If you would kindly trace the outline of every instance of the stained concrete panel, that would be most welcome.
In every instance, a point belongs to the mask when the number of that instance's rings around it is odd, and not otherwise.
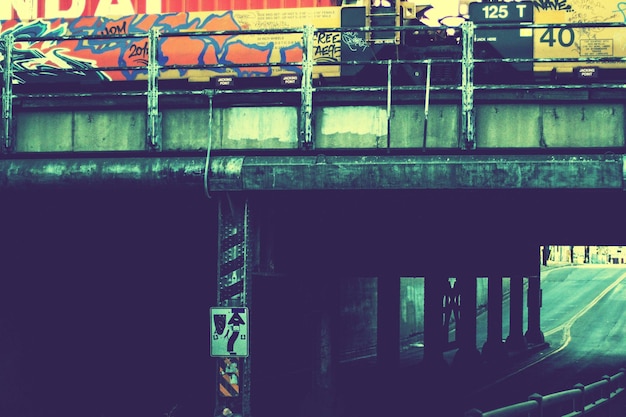
[[[390,148],[422,148],[424,144],[424,128],[426,118],[423,105],[398,105],[392,107]],[[429,106],[426,134],[426,148],[457,148],[459,141],[459,131],[460,109],[459,105],[443,104]]]
[[[387,148],[387,113],[386,108],[378,106],[345,106],[343,107],[324,107],[315,111],[316,118],[314,131],[316,148]]]
[[[480,105],[476,107],[475,112],[476,121],[475,134],[478,148],[536,148],[540,146],[541,136],[541,106],[534,104],[495,104],[491,105]]]
[[[121,110],[117,111],[87,111],[75,112],[74,139],[74,151],[139,151],[145,149],[146,127],[146,119],[145,110]]]
[[[619,147],[624,146],[624,106],[620,104],[609,105],[605,104],[591,104],[587,103],[580,105],[563,104],[559,105],[543,105],[542,111],[543,125],[543,134],[545,145],[549,148],[568,147]]]
[[[219,109],[214,117],[218,124],[218,142],[221,136],[221,149],[298,149],[298,110],[294,107],[233,107],[231,108]]]
[[[171,151],[183,151],[206,150],[208,145],[210,116],[208,109],[169,109],[162,112],[162,133],[163,149]],[[214,126],[211,141],[211,149],[221,148],[221,140],[215,133],[217,124],[215,118],[213,121]]]
[[[38,112],[36,113],[20,113],[16,115],[16,120],[17,124],[16,129],[15,148],[16,152],[65,152],[72,151],[72,136],[73,114],[68,112]]]

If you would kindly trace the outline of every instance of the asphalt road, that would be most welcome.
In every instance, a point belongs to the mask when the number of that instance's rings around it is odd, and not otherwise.
[[[536,393],[544,395],[572,388],[577,383],[588,384],[602,379],[603,375],[612,375],[626,364],[626,267],[607,265],[582,265],[573,267],[564,267],[550,270],[542,275],[543,302],[541,322],[545,337],[550,347],[521,360],[511,367],[503,368],[493,381],[473,392],[467,392],[466,406],[484,411],[527,400],[529,395]],[[478,327],[482,328],[484,317],[480,316]],[[504,305],[503,310],[507,311],[508,305]],[[504,338],[509,333],[505,329]]]

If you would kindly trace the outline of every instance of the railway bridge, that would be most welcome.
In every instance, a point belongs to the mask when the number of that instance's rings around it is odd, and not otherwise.
[[[224,334],[208,307],[219,307],[251,324],[239,322],[234,346],[206,353],[209,403],[238,409],[245,415],[269,415],[277,406],[312,415],[333,415],[344,399],[353,411],[360,404],[403,412],[416,405],[458,412],[453,393],[483,377],[513,354],[524,354],[545,344],[541,328],[540,247],[550,244],[620,245],[624,243],[625,110],[623,84],[473,84],[470,64],[464,66],[462,82],[452,85],[395,85],[392,67],[400,62],[378,62],[386,76],[358,86],[333,85],[314,79],[305,58],[302,75],[295,85],[236,88],[238,80],[223,80],[219,84],[171,86],[158,80],[158,68],[152,70],[145,85],[135,85],[116,91],[56,91],[16,88],[6,67],[3,94],[3,156],[0,160],[0,187],[9,207],[24,196],[41,193],[72,197],[104,195],[123,205],[119,191],[162,195],[144,210],[166,222],[184,221],[188,236],[182,244],[204,245],[210,293],[192,299],[205,301],[207,339]],[[423,355],[417,366],[403,366],[403,328],[417,313],[403,302],[409,278],[423,281]],[[487,278],[489,319],[487,342],[477,345],[477,279]],[[186,213],[203,213],[212,221],[210,228],[195,231]],[[508,334],[503,334],[502,301],[510,296]],[[167,248],[181,242],[141,240],[139,246]],[[13,254],[16,230],[2,248]],[[442,405],[439,394],[446,392],[451,401]],[[123,264],[113,255],[106,262]],[[184,250],[174,252],[185,262]],[[72,213],[60,217],[71,223]]]

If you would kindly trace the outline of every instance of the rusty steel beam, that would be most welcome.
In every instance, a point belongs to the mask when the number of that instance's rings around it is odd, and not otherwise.
[[[592,155],[464,155],[367,156],[213,156],[210,161],[209,192],[232,191],[295,190],[439,189],[623,189],[626,167],[623,155],[612,154]],[[43,159],[0,159],[0,189],[38,187],[116,187],[140,188],[194,187],[203,188],[206,156],[182,157],[119,157],[109,156],[99,158],[62,157]]]

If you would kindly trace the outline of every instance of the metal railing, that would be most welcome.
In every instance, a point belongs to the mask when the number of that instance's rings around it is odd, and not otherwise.
[[[445,90],[458,92],[461,105],[461,132],[458,147],[464,150],[476,149],[475,126],[475,91],[482,90],[519,89],[524,90],[597,88],[612,89],[626,89],[626,83],[590,84],[475,84],[476,66],[492,64],[535,64],[540,62],[593,64],[626,62],[626,57],[576,58],[505,58],[479,59],[474,56],[475,34],[477,30],[489,28],[517,30],[553,27],[615,27],[626,28],[626,24],[614,23],[552,25],[522,24],[476,24],[467,20],[458,30],[460,34],[459,45],[460,57],[425,57],[421,59],[403,59],[399,58],[327,62],[317,62],[313,52],[316,36],[324,32],[360,34],[362,40],[366,34],[375,31],[392,31],[405,32],[446,30],[451,28],[419,26],[338,28],[316,29],[310,26],[293,29],[198,31],[168,33],[153,29],[146,33],[51,36],[15,36],[11,33],[3,35],[0,40],[5,52],[1,67],[3,73],[1,145],[5,154],[14,150],[14,100],[19,99],[43,99],[55,97],[94,97],[100,95],[145,97],[147,107],[146,150],[158,152],[161,148],[161,125],[160,98],[167,95],[203,95],[211,102],[216,96],[228,94],[297,94],[300,105],[298,130],[300,147],[304,149],[314,148],[312,128],[313,96],[320,92],[364,91],[385,93],[388,124],[391,117],[391,105],[397,92],[418,92],[424,95],[424,137],[423,146],[425,150],[430,92]],[[238,63],[221,62],[206,64],[160,64],[159,43],[164,39],[179,37],[198,38],[211,38],[229,36],[268,35],[297,35],[301,36],[302,60],[297,62],[272,62]],[[147,53],[146,65],[127,65],[86,68],[55,68],[33,69],[17,68],[15,60],[16,45],[42,41],[56,42],[69,41],[118,40],[121,39],[146,39]],[[231,70],[257,67],[274,68],[288,67],[299,73],[300,85],[285,87],[265,87],[231,90],[212,87],[199,89],[171,90],[160,88],[159,83],[164,72],[197,70],[210,71],[214,74]],[[38,71],[46,73],[136,71],[144,73],[147,86],[145,91],[75,92],[34,92],[22,93],[14,91],[17,76]],[[375,79],[370,85],[362,81],[357,85],[316,86],[314,81],[315,69],[330,66],[364,66],[386,66],[386,80]],[[423,84],[401,84],[394,79],[394,69],[404,65],[420,65],[427,70]],[[462,72],[457,82],[438,84],[431,83],[432,68],[437,65],[458,65]]]
[[[623,368],[611,376],[605,376],[600,380],[587,385],[577,384],[571,389],[546,395],[534,394],[528,397],[529,400],[485,412],[475,409],[470,410],[465,413],[465,417],[575,417],[579,416],[610,417],[622,416],[626,415],[626,396],[625,392],[626,372]]]

